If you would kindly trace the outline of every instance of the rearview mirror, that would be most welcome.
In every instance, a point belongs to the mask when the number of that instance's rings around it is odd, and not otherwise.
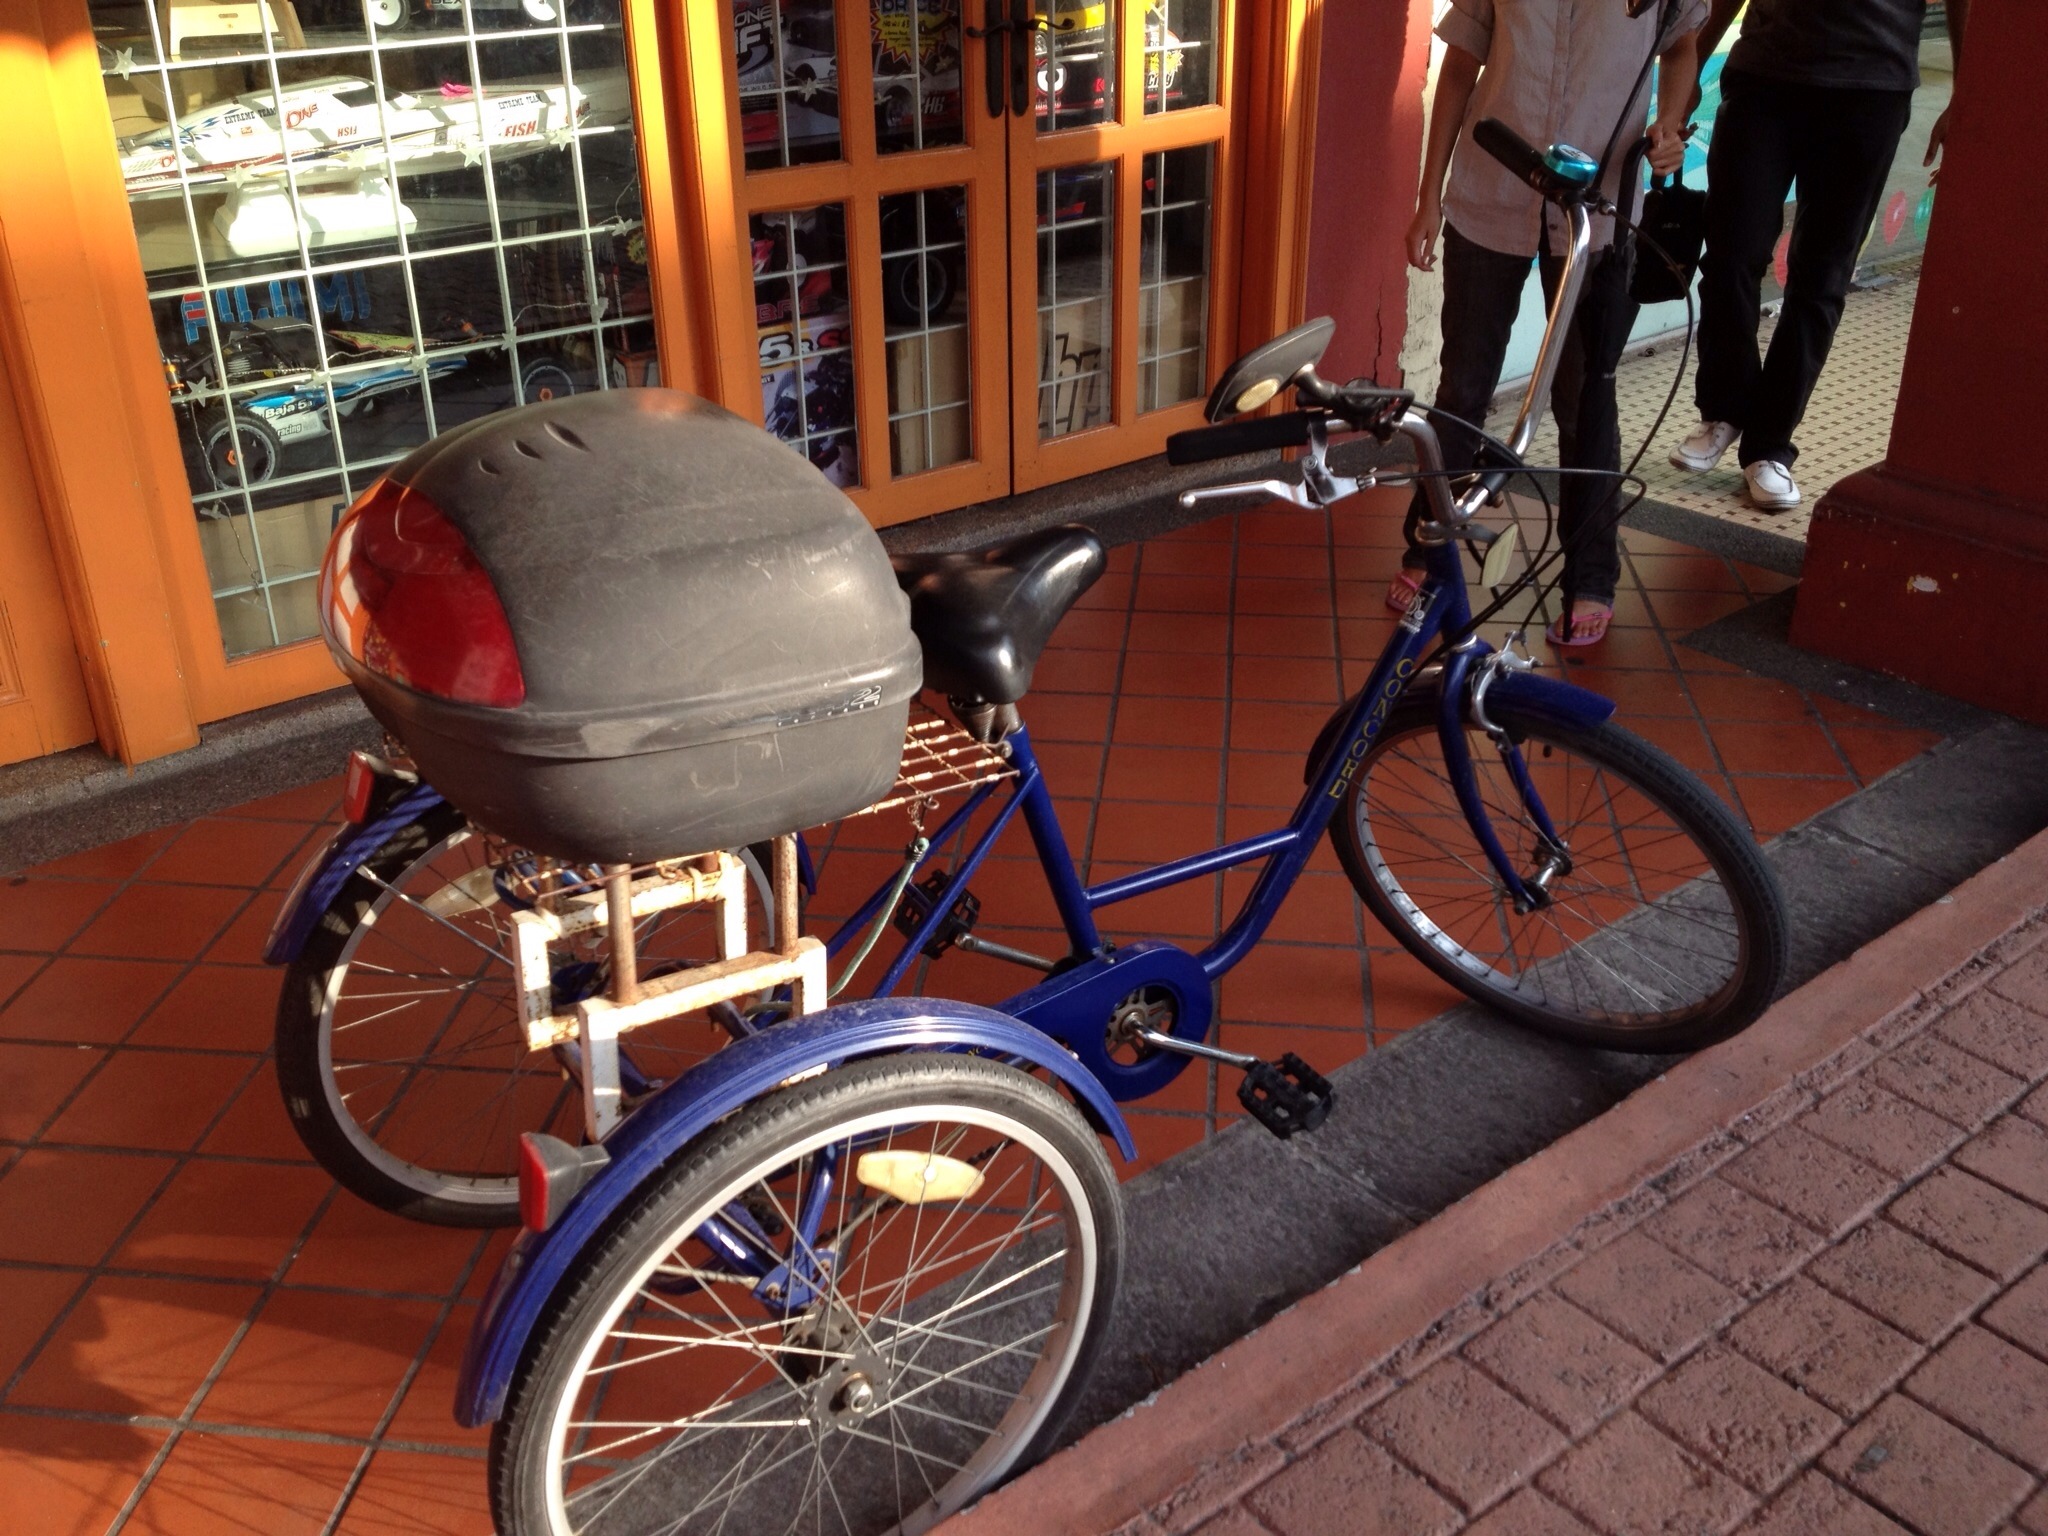
[[[1334,333],[1335,320],[1324,317],[1309,321],[1265,343],[1233,362],[1216,385],[1206,405],[1206,419],[1214,422],[1259,409],[1321,360]]]

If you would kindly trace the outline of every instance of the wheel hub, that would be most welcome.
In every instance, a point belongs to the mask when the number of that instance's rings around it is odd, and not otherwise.
[[[832,1362],[813,1388],[812,1421],[819,1426],[831,1425],[844,1430],[857,1429],[885,1404],[888,1381],[886,1363],[870,1351],[860,1349],[851,1358]]]

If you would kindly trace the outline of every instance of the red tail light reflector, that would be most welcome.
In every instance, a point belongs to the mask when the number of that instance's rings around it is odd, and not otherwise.
[[[369,801],[376,785],[377,775],[367,755],[359,751],[351,751],[347,760],[344,778],[343,811],[346,822],[359,826],[365,819]]]
[[[321,616],[328,643],[368,669],[424,693],[455,701],[510,708],[525,701],[524,679],[506,614],[493,584],[459,531],[425,495],[386,478],[378,481],[350,509],[330,544],[321,577]]]

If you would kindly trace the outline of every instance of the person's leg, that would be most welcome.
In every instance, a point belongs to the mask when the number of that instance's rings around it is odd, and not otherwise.
[[[1611,247],[1593,255],[1553,387],[1551,405],[1559,428],[1559,460],[1561,468],[1618,471],[1621,445],[1614,375],[1639,308],[1630,296],[1628,258]],[[1561,475],[1558,490],[1559,534],[1566,554],[1561,587],[1566,597],[1611,607],[1620,573],[1617,523],[1621,501],[1617,479],[1587,475]],[[1554,294],[1562,263],[1546,257],[1542,265],[1546,296]]]
[[[1442,368],[1433,408],[1481,426],[1498,383],[1506,349],[1532,258],[1502,254],[1476,244],[1446,224],[1441,257],[1444,277]],[[1449,469],[1460,470],[1471,467],[1479,441],[1468,429],[1439,417],[1434,421]],[[1429,517],[1421,486],[1417,486],[1405,524],[1410,543],[1403,565],[1419,571],[1425,562],[1413,537],[1416,526]]]
[[[1709,151],[1704,251],[1700,269],[1696,400],[1702,420],[1747,426],[1761,373],[1757,341],[1761,284],[1782,227],[1784,201],[1793,180],[1797,120],[1784,97],[1788,87],[1735,74],[1723,74],[1723,101],[1715,119]]]
[[[1789,467],[1798,455],[1792,439],[1829,352],[1858,256],[1872,223],[1910,108],[1909,92],[1813,89],[1808,95],[1797,155],[1798,206],[1789,249],[1785,296],[1740,448],[1744,465],[1768,458]]]

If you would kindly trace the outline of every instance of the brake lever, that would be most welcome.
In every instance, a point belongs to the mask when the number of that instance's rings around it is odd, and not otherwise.
[[[1178,501],[1183,508],[1191,507],[1201,500],[1255,494],[1289,502],[1300,507],[1312,509],[1319,506],[1305,485],[1276,479],[1265,479],[1260,481],[1234,483],[1191,489],[1180,494]]]

